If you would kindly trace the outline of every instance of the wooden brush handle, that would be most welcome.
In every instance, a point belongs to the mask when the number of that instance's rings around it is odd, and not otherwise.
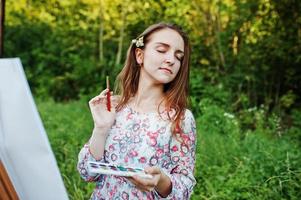
[[[111,111],[111,92],[110,94],[111,90],[110,92],[109,76],[106,76],[106,85],[108,90],[109,88],[109,90],[106,95],[107,97],[107,110],[110,111]]]

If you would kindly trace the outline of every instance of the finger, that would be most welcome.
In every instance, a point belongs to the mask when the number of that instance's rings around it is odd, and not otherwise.
[[[111,102],[117,102],[117,100],[116,96],[112,95],[111,98]]]
[[[103,90],[98,96],[102,97],[106,97],[105,96],[109,91],[108,87],[107,89]]]
[[[143,186],[138,182],[134,179],[132,178],[128,178],[128,179],[133,185],[141,190],[143,189]]]
[[[96,96],[91,99],[90,98],[89,104],[91,102],[92,103],[100,99],[101,97],[100,93],[99,95]]]
[[[154,180],[150,179],[141,178],[141,177],[135,175],[134,177],[133,175],[134,180],[138,183],[137,184],[145,186],[151,186],[151,187],[155,186]]]
[[[143,170],[148,174],[153,174],[151,175],[161,174],[161,172],[160,168],[156,167],[147,167]]]
[[[148,187],[145,189],[149,192],[152,192],[154,189],[154,187]]]
[[[114,113],[116,113],[116,109],[115,106],[112,106],[111,108],[111,112]]]
[[[134,184],[132,179],[131,179],[127,177],[125,177],[128,181]]]
[[[141,184],[141,182],[140,178],[136,175],[132,176],[132,179],[139,184]]]
[[[139,184],[135,181],[135,180],[131,178],[132,179],[128,179],[131,183],[135,185],[135,186]]]
[[[97,96],[93,98],[89,101],[89,105],[93,105],[98,99],[98,96]]]
[[[106,95],[109,90],[110,89],[106,89],[104,90],[98,95],[93,98],[89,101],[89,104],[92,104],[97,101],[101,100],[101,99],[106,97]]]
[[[111,102],[112,107],[116,108],[118,104],[118,102],[114,101],[115,102]]]
[[[100,102],[105,103],[106,101],[106,96],[109,91],[109,89],[106,89],[104,90],[98,95],[93,98],[89,101],[89,105],[91,102],[91,104],[95,104],[96,102]]]
[[[112,95],[111,97],[111,101],[115,103],[119,103],[120,99],[120,97],[116,95]]]
[[[129,177],[128,180],[136,186],[134,187],[136,187],[140,190],[144,192],[149,192],[153,191],[155,186],[153,185],[144,185],[140,183],[142,182],[136,181],[137,180],[133,177]]]
[[[93,98],[89,101],[89,105],[95,105],[97,103],[104,103],[105,101],[105,97],[100,97],[99,95]]]
[[[135,180],[134,176],[130,176],[132,177],[126,177],[129,181],[133,182],[138,183],[136,179]]]

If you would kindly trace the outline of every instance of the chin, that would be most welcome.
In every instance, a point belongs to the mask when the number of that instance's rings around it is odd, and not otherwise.
[[[173,78],[169,77],[161,77],[157,79],[158,82],[162,84],[166,84],[172,82],[174,80],[174,76]]]

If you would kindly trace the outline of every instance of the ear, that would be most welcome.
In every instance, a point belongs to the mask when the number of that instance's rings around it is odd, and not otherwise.
[[[143,64],[144,52],[142,49],[138,48],[135,49],[135,54],[136,60],[139,65]]]

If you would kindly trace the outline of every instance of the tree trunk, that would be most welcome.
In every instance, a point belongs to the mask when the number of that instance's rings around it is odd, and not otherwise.
[[[4,29],[5,23],[4,25],[5,19],[5,0],[0,0],[1,4],[0,7],[1,5],[0,12],[0,57],[3,57],[4,55]]]
[[[118,45],[118,49],[117,53],[116,60],[115,64],[116,66],[120,64],[121,59],[122,55],[123,45],[124,31],[126,20],[125,21],[126,13],[124,3],[123,1],[122,6],[122,24],[120,28],[120,31]]]
[[[220,36],[222,31],[220,20],[220,13],[216,13],[218,14],[215,14],[216,22],[214,28],[215,26],[215,35],[217,43],[219,58],[221,64],[222,70],[223,72],[226,64],[225,63],[225,59],[222,46],[221,40]]]
[[[103,10],[103,6],[104,6],[102,2],[102,0],[99,0],[100,9],[99,12],[99,40],[99,60],[101,64],[103,61],[104,54],[103,53],[103,33],[104,29],[103,22],[104,24]]]

